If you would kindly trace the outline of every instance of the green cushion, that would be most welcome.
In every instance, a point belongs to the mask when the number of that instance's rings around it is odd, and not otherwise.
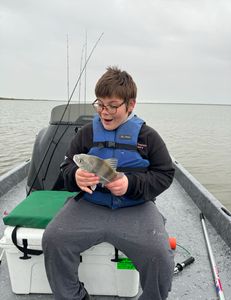
[[[47,191],[41,190],[43,191],[34,191],[19,204],[6,216],[3,219],[5,225],[15,226],[19,226],[33,228],[46,228],[47,225],[63,206],[65,202],[68,197],[74,196],[78,193],[73,193],[65,191]]]

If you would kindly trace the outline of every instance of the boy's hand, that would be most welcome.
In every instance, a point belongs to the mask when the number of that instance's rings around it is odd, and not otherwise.
[[[128,179],[126,175],[123,175],[123,176],[105,185],[105,187],[111,191],[111,193],[117,196],[121,196],[125,194],[127,192],[128,186]]]
[[[92,173],[90,173],[80,168],[76,170],[75,177],[76,182],[80,189],[88,193],[92,194],[92,190],[89,187],[97,185],[99,182],[99,177],[96,175]]]

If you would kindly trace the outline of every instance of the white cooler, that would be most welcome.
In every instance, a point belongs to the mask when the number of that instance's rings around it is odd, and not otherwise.
[[[139,288],[139,273],[133,268],[131,263],[126,258],[119,250],[119,258],[122,258],[122,262],[119,263],[111,261],[115,256],[115,249],[110,243],[103,243],[89,249],[82,253],[82,261],[79,267],[79,279],[83,282],[89,294],[96,295],[107,295],[123,297],[133,297],[137,295]],[[24,260],[19,258],[23,256],[23,253],[12,243],[11,234],[14,227],[7,226],[5,230],[4,235],[0,241],[0,247],[5,248],[12,289],[12,291],[17,294],[42,293],[48,294],[52,293],[48,282],[45,270],[43,254],[39,255],[28,255],[32,258]],[[22,245],[22,239],[28,239],[28,248],[31,249],[41,250],[41,241],[44,229],[24,228],[20,227],[17,231],[17,241],[20,246]]]

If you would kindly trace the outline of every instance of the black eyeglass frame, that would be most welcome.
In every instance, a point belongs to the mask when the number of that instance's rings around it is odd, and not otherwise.
[[[112,114],[116,114],[118,108],[122,106],[122,105],[126,103],[126,100],[124,100],[121,104],[117,106],[113,105],[104,105],[103,103],[101,104],[102,101],[100,99],[96,99],[92,104],[92,105],[96,111],[97,112],[102,112],[104,108],[105,109],[106,109],[108,113]],[[99,105],[98,101],[99,103],[100,101],[100,106],[96,106],[98,103]],[[112,112],[110,109],[110,108],[113,110]]]

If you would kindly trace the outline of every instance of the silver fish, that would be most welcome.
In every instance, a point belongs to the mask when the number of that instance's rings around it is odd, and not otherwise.
[[[93,173],[100,177],[100,182],[103,186],[119,177],[123,177],[123,173],[118,172],[116,171],[118,160],[114,158],[106,159],[105,160],[93,155],[83,154],[78,154],[74,155],[73,160],[79,168],[80,168],[91,173]]]

